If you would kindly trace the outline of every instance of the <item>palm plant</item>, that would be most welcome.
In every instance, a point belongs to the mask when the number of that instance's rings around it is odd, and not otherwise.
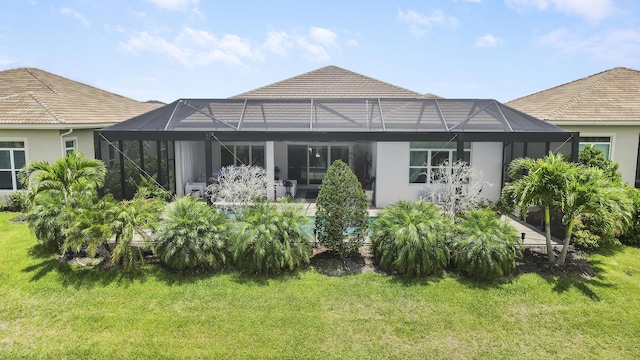
[[[40,242],[47,245],[59,247],[63,245],[68,230],[72,220],[72,209],[77,208],[77,202],[89,199],[94,199],[96,195],[95,189],[103,184],[105,173],[105,166],[101,161],[93,159],[85,159],[82,154],[73,152],[51,164],[45,161],[32,162],[20,171],[19,178],[22,183],[27,185],[30,205],[27,217],[30,227]]]
[[[226,247],[226,241],[228,234],[229,219],[225,213],[209,206],[205,203],[189,197],[183,197],[166,206],[165,217],[159,227],[153,246],[155,253],[164,264],[176,270],[182,270],[204,266],[215,268],[221,268],[225,263],[227,258]]]
[[[449,261],[449,250],[446,244],[452,223],[449,217],[445,216],[439,209],[432,204],[421,200],[415,203],[401,200],[385,208],[372,223],[372,233],[371,238],[374,260],[384,268],[406,276],[419,276],[428,275],[443,269]]]
[[[101,246],[105,245],[112,234],[112,224],[115,219],[115,210],[118,204],[115,201],[112,196],[107,196],[95,202],[88,200],[79,206],[74,206],[71,210],[71,221],[70,226],[66,231],[66,237],[62,247],[62,251],[69,251],[78,252],[82,249],[86,250],[87,254],[93,257]]]
[[[312,251],[309,236],[305,234],[303,229],[309,225],[310,219],[303,214],[301,206],[284,202],[277,205],[265,203],[261,203],[246,209],[238,218],[239,226],[233,237],[232,253],[235,265],[244,271],[252,273],[278,273],[285,269],[292,270],[310,262]]]
[[[456,235],[452,243],[452,261],[460,271],[478,279],[488,280],[507,275],[514,271],[516,258],[522,254],[522,243],[515,229],[505,222],[500,220],[494,211],[486,209],[481,210],[470,210],[458,217],[456,227]]]
[[[510,177],[515,181],[503,189],[503,196],[511,197],[524,213],[532,205],[540,205],[544,211],[545,233],[547,253],[549,262],[555,262],[555,256],[551,241],[550,216],[550,209],[554,206],[562,206],[564,200],[568,195],[569,188],[576,169],[575,165],[569,163],[564,160],[561,154],[550,153],[542,159],[519,158],[512,161],[508,171]]]
[[[598,219],[600,227],[599,232],[612,235],[619,230],[623,230],[631,224],[633,209],[633,204],[621,182],[610,179],[601,169],[593,167],[580,167],[570,184],[568,194],[563,203],[564,216],[563,221],[567,226],[563,247],[556,261],[557,265],[564,265],[575,222],[586,216],[592,216]]]
[[[115,236],[115,241],[111,253],[111,265],[121,264],[125,271],[131,270],[139,261],[143,261],[142,246],[147,246],[150,244],[151,234],[156,228],[159,221],[160,208],[165,203],[160,199],[149,199],[137,192],[133,199],[128,201],[124,201],[117,205],[114,210],[114,220],[111,227],[111,231]],[[135,237],[139,237],[142,241],[138,246],[134,246],[133,241]]]
[[[102,161],[94,159],[86,159],[82,153],[72,152],[52,164],[45,161],[36,161],[29,164],[19,172],[19,177],[22,183],[27,185],[28,192],[32,198],[39,194],[46,192],[55,192],[61,194],[63,205],[67,205],[72,201],[71,197],[75,186],[83,182],[87,185],[97,188],[103,185],[106,171],[105,165]]]
[[[26,218],[30,229],[37,239],[39,243],[52,252],[58,251],[65,240],[67,217],[68,215],[60,205],[60,196],[53,194],[43,194],[39,196],[39,201],[31,204],[27,213]]]

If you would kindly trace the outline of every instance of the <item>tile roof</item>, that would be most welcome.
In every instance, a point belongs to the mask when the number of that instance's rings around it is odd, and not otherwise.
[[[336,66],[328,66],[268,85],[231,97],[233,99],[285,99],[316,98],[320,99],[351,98],[440,98],[432,94],[422,94],[350,71]]]
[[[84,125],[114,123],[119,122],[152,110],[163,105],[156,103],[144,103],[112,93],[53,74],[36,68],[19,68],[0,72],[0,125]]]
[[[640,121],[640,71],[620,67],[612,69],[529,95],[506,103],[509,106],[538,118],[555,122],[571,123],[592,122],[635,122]]]

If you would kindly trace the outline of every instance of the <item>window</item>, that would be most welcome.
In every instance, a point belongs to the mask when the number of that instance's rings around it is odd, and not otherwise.
[[[245,165],[251,165],[264,167],[265,150],[263,145],[231,145],[227,144],[221,148],[221,167],[236,165],[234,166]]]
[[[77,150],[76,144],[76,140],[75,139],[71,139],[69,140],[65,140],[64,143],[65,150],[65,154],[69,154]]]
[[[23,188],[22,184],[17,179],[17,174],[21,168],[25,166],[26,163],[25,148],[24,142],[14,141],[0,141],[0,190],[10,190],[15,191]]]
[[[592,146],[603,151],[605,158],[610,159],[611,157],[610,148],[611,150],[611,137],[580,137],[579,144],[579,151],[582,151],[587,144]]]
[[[410,158],[409,183],[430,183],[432,179],[436,176],[440,165],[446,162],[450,165],[457,160],[457,144],[454,142],[410,142]],[[467,164],[470,164],[470,143],[464,143],[464,152],[462,158]]]

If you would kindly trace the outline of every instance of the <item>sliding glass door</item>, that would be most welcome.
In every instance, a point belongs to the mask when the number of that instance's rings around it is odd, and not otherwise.
[[[320,184],[326,175],[329,166],[333,161],[340,159],[349,165],[349,146],[345,145],[288,145],[288,179],[297,180],[299,186],[308,186],[306,185],[316,186]]]

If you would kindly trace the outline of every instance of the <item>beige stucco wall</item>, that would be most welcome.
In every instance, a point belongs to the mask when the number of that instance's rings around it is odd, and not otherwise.
[[[67,132],[66,130],[23,130],[0,130],[0,141],[24,141],[26,149],[26,159],[27,163],[37,160],[44,160],[49,162],[53,162],[63,156],[63,145],[61,135]],[[85,154],[86,158],[95,158],[94,147],[93,130],[75,130],[70,134],[63,138],[69,140],[73,139],[77,140],[77,150]]]
[[[21,141],[25,142],[25,148],[26,164],[38,160],[43,160],[52,163],[64,155],[63,142],[61,138],[62,134],[68,132],[68,130],[32,130],[28,129],[12,130],[1,129],[0,132],[0,141]],[[85,154],[87,158],[95,158],[93,135],[93,130],[89,129],[87,130],[75,130],[63,138],[68,140],[75,139],[77,146],[77,150]],[[8,190],[0,190],[0,196],[8,195],[13,192]]]
[[[569,125],[558,125],[570,131],[579,131],[581,137],[598,136],[608,136],[612,138],[611,155],[611,159],[619,164],[619,168],[624,181],[634,186],[635,180],[637,161],[640,132],[640,126],[626,126],[622,125],[614,126],[603,126],[581,125],[577,126]]]

